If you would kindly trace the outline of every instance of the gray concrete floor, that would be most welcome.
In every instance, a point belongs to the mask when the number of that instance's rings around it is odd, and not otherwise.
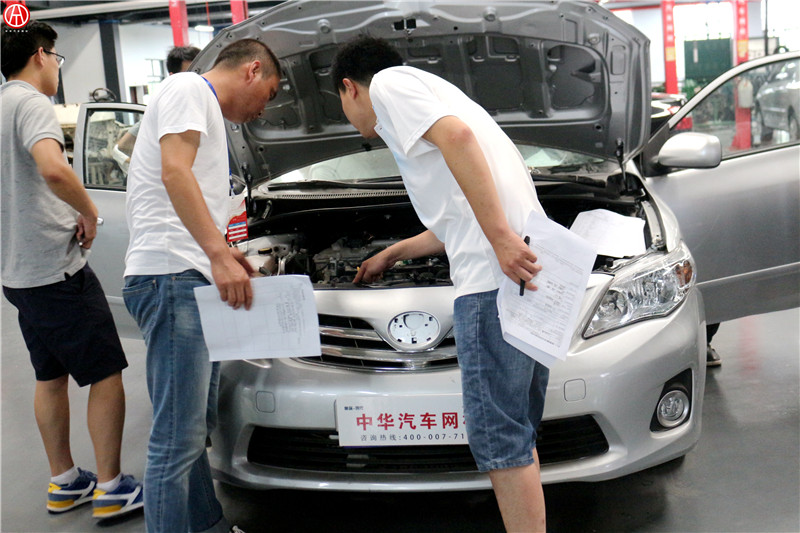
[[[713,343],[724,360],[721,367],[708,372],[702,437],[697,447],[681,460],[608,482],[546,485],[549,531],[571,532],[800,532],[800,311],[796,309],[723,323]],[[293,491],[252,491],[218,484],[218,494],[229,518],[249,533],[266,532],[473,532],[490,533],[504,530],[491,491],[395,495]],[[94,523],[88,507],[61,515],[49,515],[44,508],[49,473],[33,416],[33,376],[17,326],[15,309],[2,300],[2,420],[0,438],[2,484],[0,526],[1,532],[144,532],[142,513],[110,524]],[[128,401],[122,469],[140,479],[143,474],[150,413],[144,378],[143,343],[125,340],[124,344],[131,367],[123,373]],[[72,388],[72,432],[74,457],[78,465],[93,466],[93,456],[85,425],[86,390]]]

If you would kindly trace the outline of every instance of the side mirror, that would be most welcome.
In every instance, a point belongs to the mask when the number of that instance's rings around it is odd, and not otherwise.
[[[658,152],[657,163],[663,167],[680,168],[714,168],[720,164],[722,153],[720,141],[716,136],[694,132],[684,132],[676,135],[668,139]]]

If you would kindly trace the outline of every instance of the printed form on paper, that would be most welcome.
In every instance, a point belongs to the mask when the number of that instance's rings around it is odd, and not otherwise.
[[[286,275],[250,279],[254,297],[251,309],[234,309],[220,299],[219,291],[214,285],[195,288],[195,296],[198,304],[204,337],[208,348],[211,361],[315,356],[321,353],[317,311],[311,282],[307,276]]]
[[[565,359],[577,323],[579,310],[596,257],[595,249],[582,238],[538,212],[531,212],[525,226],[525,234],[531,237],[531,247],[542,269],[533,280],[539,290],[527,291],[520,297],[519,285],[507,277],[503,278],[498,294],[497,302],[504,339],[510,344],[546,366],[550,367],[556,361]]]

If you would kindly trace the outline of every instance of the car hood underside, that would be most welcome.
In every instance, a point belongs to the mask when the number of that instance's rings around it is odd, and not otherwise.
[[[399,51],[407,65],[435,73],[453,83],[489,111],[514,141],[559,148],[610,159],[631,157],[644,143],[649,129],[649,40],[642,34],[593,2],[581,1],[467,2],[381,1],[342,1],[288,1],[218,34],[193,63],[192,70],[200,73],[209,69],[222,47],[241,38],[256,38],[269,45],[280,59],[284,75],[278,97],[268,105],[260,118],[241,126],[230,124],[231,151],[237,173],[253,185],[314,162],[380,145],[381,140],[366,142],[345,119],[330,69],[339,45],[363,33],[389,40]]]

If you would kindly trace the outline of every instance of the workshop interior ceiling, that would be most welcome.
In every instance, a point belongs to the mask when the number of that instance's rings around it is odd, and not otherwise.
[[[110,21],[122,24],[139,23],[170,24],[168,0],[132,0],[99,2],[95,0],[27,0],[26,5],[33,12],[36,19],[78,24],[96,21]],[[203,24],[223,28],[231,24],[230,0],[217,1],[195,0],[185,0],[187,8],[188,21],[190,25]],[[660,6],[660,0],[599,0],[600,4],[610,9],[626,9],[656,7]],[[281,0],[247,0],[249,15],[253,16],[270,7],[281,3]],[[675,4],[692,3],[698,0],[675,0]]]
[[[106,21],[127,24],[137,23],[170,24],[169,6],[166,0],[159,1],[149,0],[133,0],[114,2],[47,0],[28,0],[26,4],[35,19],[39,20],[78,24],[99,21]],[[209,24],[216,27],[228,27],[231,23],[231,14],[230,1],[185,0],[189,25],[202,24]],[[280,1],[257,1],[249,0],[247,3],[250,16],[257,14],[265,9],[280,3]]]

